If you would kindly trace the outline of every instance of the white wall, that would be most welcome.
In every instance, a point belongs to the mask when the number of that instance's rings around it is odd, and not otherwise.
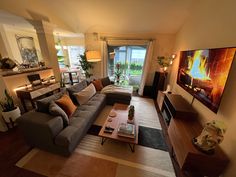
[[[236,46],[236,37],[235,33],[236,29],[236,25],[235,21],[236,13],[235,6],[236,8],[236,1],[234,0],[217,1],[213,0],[201,0],[192,10],[191,15],[178,33],[176,38],[176,42],[174,52],[178,52],[184,50],[195,49],[214,48],[232,46]],[[236,127],[236,98],[235,100],[236,92],[236,84],[235,80],[236,72],[236,61],[234,61],[230,72],[221,103],[218,113],[216,114],[211,111],[201,103],[197,100],[194,101],[193,106],[199,113],[200,120],[204,123],[211,120],[218,119],[223,120],[227,124],[228,128],[223,142],[221,145],[223,149],[228,155],[231,161],[231,162],[224,175],[224,177],[235,177],[236,175],[235,171],[236,167]],[[192,98],[190,95],[176,84],[177,71],[178,67],[178,58],[174,65],[171,72],[169,84],[171,84],[174,93],[180,94],[190,102]]]
[[[103,34],[99,34],[98,39],[91,33],[85,35],[85,39],[86,49],[89,50],[100,50],[101,45],[100,43],[99,36],[105,36],[109,38],[118,38],[125,39],[123,38],[132,39],[154,39],[153,55],[152,60],[150,65],[151,67],[149,71],[146,83],[146,85],[152,85],[152,84],[154,77],[155,71],[161,70],[157,62],[157,56],[159,56],[163,55],[168,56],[172,54],[175,39],[175,35],[167,34],[146,33],[142,34],[108,34],[110,33]],[[101,66],[101,62],[97,62],[93,64],[94,68],[93,69],[93,74],[98,78],[102,76]]]

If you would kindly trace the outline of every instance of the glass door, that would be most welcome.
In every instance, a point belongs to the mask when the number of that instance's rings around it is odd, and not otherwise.
[[[118,81],[120,85],[130,85],[134,87],[134,89],[138,89],[140,84],[142,75],[144,62],[146,53],[146,47],[144,46],[108,46],[109,57],[108,58],[108,74],[110,78],[116,82]],[[118,77],[119,75],[119,81],[118,79],[117,75]]]

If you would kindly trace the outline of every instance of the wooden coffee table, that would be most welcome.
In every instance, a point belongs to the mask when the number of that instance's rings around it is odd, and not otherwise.
[[[116,140],[121,142],[128,143],[131,150],[133,153],[135,150],[135,145],[138,144],[138,126],[137,121],[134,121],[135,127],[136,129],[135,134],[135,138],[130,138],[119,136],[117,133],[120,123],[127,123],[129,105],[115,103],[111,111],[109,112],[115,112],[117,116],[113,117],[108,116],[102,128],[99,133],[99,137],[100,135],[102,137],[102,141],[101,144],[103,145],[106,140],[109,139]],[[113,128],[114,128],[114,131],[111,133],[106,133],[104,132],[105,128],[108,125]],[[134,120],[136,120],[136,116],[134,116]],[[110,122],[109,120],[111,117],[112,121]]]

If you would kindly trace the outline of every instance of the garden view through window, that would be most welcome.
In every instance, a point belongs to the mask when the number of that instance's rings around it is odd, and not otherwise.
[[[113,80],[121,85],[130,85],[134,87],[134,89],[138,89],[140,84],[142,75],[144,62],[146,54],[146,47],[144,46],[108,46],[109,57],[108,58],[108,76]]]

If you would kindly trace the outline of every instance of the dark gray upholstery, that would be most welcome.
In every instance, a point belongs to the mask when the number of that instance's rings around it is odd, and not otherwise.
[[[21,130],[23,133],[26,140],[29,145],[37,147],[45,150],[52,151],[65,155],[69,154],[63,149],[59,147],[55,146],[54,139],[63,129],[63,122],[61,118],[62,117],[55,116],[57,117],[45,113],[32,111],[32,112],[25,113],[25,114],[20,117],[17,121]]]
[[[69,123],[65,128],[63,124],[63,120],[61,116],[54,116],[49,113],[49,104],[56,99],[60,98],[66,91],[62,91],[62,92],[44,99],[37,102],[38,107],[38,111],[35,111],[26,113],[17,119],[19,126],[23,133],[28,143],[31,145],[47,151],[67,156],[71,154],[77,146],[95,120],[98,115],[106,104],[107,100],[105,94],[96,93],[88,102],[82,105],[78,105],[77,109],[75,111],[69,119]],[[68,89],[69,92],[72,93],[80,91],[86,87],[87,85],[86,81],[75,85]],[[119,96],[117,96],[116,100],[123,99],[124,102],[128,102],[130,98],[127,99]],[[114,99],[111,95],[110,100]]]
[[[47,113],[49,112],[48,107],[49,109],[49,105],[51,101],[54,101],[62,97],[62,94],[63,96],[66,92],[66,89],[64,88],[62,88],[60,92],[50,96],[36,101],[37,109],[37,111]]]
[[[104,77],[106,78],[102,78],[101,80],[103,87],[104,87],[111,84],[111,82],[109,78],[110,77]]]
[[[118,103],[127,104],[129,105],[132,97],[132,95],[128,93],[127,94],[125,93],[106,93],[107,99],[107,104],[110,105],[114,105],[114,103]]]
[[[64,127],[68,126],[69,122],[69,119],[67,115],[61,107],[57,105],[54,101],[51,101],[49,105],[49,113],[54,116],[61,116],[62,118]]]
[[[35,111],[26,113],[17,119],[19,124],[19,126],[23,133],[28,143],[33,146],[37,147],[44,150],[63,155],[70,155],[87,132],[90,127],[100,112],[106,104],[106,96],[103,94],[96,94],[85,104],[77,107],[76,111],[73,114],[70,119],[69,125],[65,127],[63,125],[63,120],[61,116],[53,116],[48,113],[39,112]],[[44,105],[45,110],[49,109]]]
[[[88,86],[87,83],[87,82],[88,81],[84,80],[79,83],[72,86],[68,88],[67,89],[68,92],[74,104],[77,104],[75,105],[79,104],[77,101],[75,95],[74,97],[74,93],[80,92],[82,90]]]

